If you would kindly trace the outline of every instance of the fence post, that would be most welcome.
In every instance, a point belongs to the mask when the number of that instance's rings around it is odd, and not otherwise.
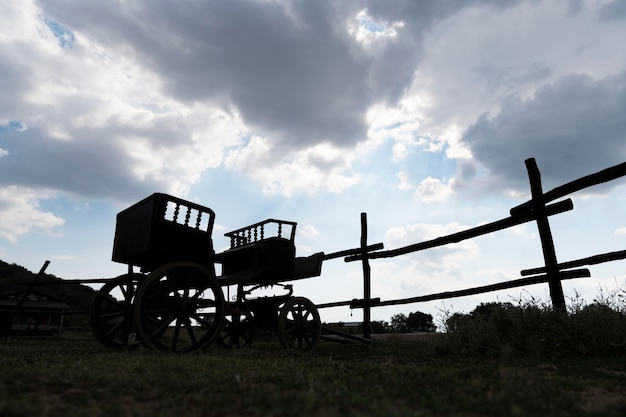
[[[361,213],[361,253],[363,270],[364,284],[363,322],[363,336],[366,340],[371,338],[371,273],[368,257],[367,240],[367,213]]]
[[[540,237],[550,292],[551,299],[553,306],[556,310],[565,311],[566,306],[564,297],[553,239],[549,223],[548,218],[545,212],[545,201],[542,188],[540,172],[534,158],[530,158],[525,161],[530,183],[533,209],[536,214],[536,220]]]

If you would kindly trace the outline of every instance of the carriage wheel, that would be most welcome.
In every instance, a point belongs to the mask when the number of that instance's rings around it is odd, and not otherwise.
[[[312,352],[316,347],[321,337],[321,320],[317,308],[309,299],[302,297],[294,297],[286,301],[280,311],[278,319],[278,334],[280,342],[285,349],[290,349],[305,352]]]
[[[219,335],[216,340],[217,345],[224,348],[237,349],[244,347],[248,347],[252,345],[254,338],[255,329],[252,314],[250,313],[235,313],[226,316]]]
[[[138,333],[145,344],[153,349],[180,353],[191,352],[205,347],[214,341],[220,330],[224,317],[224,304],[223,293],[212,271],[198,264],[185,262],[177,262],[164,265],[150,273],[139,289],[135,304],[135,320]]]
[[[138,274],[127,274],[116,277],[105,283],[95,296],[90,307],[90,320],[92,332],[97,340],[107,347],[118,348],[132,348],[141,345],[141,340],[137,337],[134,319],[134,304],[137,288],[144,275]],[[121,299],[116,298],[121,294]]]

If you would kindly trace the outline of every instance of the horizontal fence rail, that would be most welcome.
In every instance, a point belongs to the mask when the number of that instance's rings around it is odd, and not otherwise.
[[[369,315],[369,308],[431,301],[466,296],[537,284],[548,283],[554,309],[565,311],[565,302],[561,285],[561,281],[570,279],[591,277],[589,269],[570,269],[588,265],[592,265],[617,260],[626,259],[626,251],[615,251],[566,262],[557,262],[553,239],[547,218],[573,209],[573,203],[570,198],[550,205],[546,204],[572,193],[619,178],[626,175],[626,162],[575,180],[544,193],[541,184],[541,175],[534,159],[530,158],[525,161],[531,189],[532,199],[510,210],[510,217],[438,238],[390,250],[378,251],[367,245],[367,229],[364,223],[365,213],[362,213],[362,233],[361,250],[354,250],[337,252],[326,260],[345,255],[344,262],[362,261],[363,265],[364,285],[364,298],[320,304],[317,308],[327,308],[345,306],[364,309],[363,321],[364,337],[369,337],[370,326]],[[378,298],[372,298],[369,293],[370,281],[369,260],[395,257],[459,242],[522,224],[531,221],[537,222],[544,258],[545,266],[522,270],[521,274],[524,278],[477,287],[399,299],[382,301]]]
[[[524,213],[487,224],[427,241],[395,249],[371,253],[367,255],[369,259],[385,258],[394,257],[459,242],[522,224],[536,219],[536,213],[530,212],[524,212]],[[546,207],[545,215],[549,216],[565,212],[573,209],[573,204],[570,198]],[[345,258],[345,262],[357,261],[362,259],[362,255],[354,255]]]

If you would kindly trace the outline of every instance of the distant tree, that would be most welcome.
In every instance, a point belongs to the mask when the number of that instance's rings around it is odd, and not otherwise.
[[[372,333],[377,334],[382,334],[389,333],[390,329],[390,326],[388,322],[384,321],[370,321],[370,326]]]
[[[463,324],[468,320],[470,316],[466,314],[456,312],[450,316],[445,320],[445,324],[446,332],[453,332],[456,330],[460,329]]]
[[[418,312],[410,313],[406,319],[406,325],[410,331],[421,332],[436,332],[436,325],[434,324],[432,315],[417,311]]]
[[[477,323],[496,322],[506,327],[506,325],[510,319],[510,313],[519,308],[508,302],[485,302],[487,303],[482,303],[476,307],[469,314],[455,313],[446,319],[445,325],[448,332],[453,332],[464,327],[466,328],[472,323]]]
[[[407,317],[404,313],[399,313],[391,316],[390,327],[390,331],[394,333],[405,333],[410,331],[407,325]]]
[[[486,303],[482,303],[476,307],[471,313],[470,311],[470,316],[474,318],[479,318],[487,320],[491,318],[495,314],[512,310],[516,307],[514,305],[508,302],[488,302]]]

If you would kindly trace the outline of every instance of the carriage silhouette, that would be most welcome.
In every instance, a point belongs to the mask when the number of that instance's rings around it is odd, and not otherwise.
[[[213,343],[228,347],[238,347],[251,344],[257,329],[275,330],[283,348],[304,351],[313,351],[321,339],[322,327],[317,307],[308,298],[293,296],[293,286],[287,282],[320,275],[324,253],[320,252],[307,257],[296,257],[295,240],[297,222],[270,219],[226,233],[230,241],[230,248],[215,254],[212,236],[215,214],[210,208],[162,193],[155,193],[117,214],[112,260],[128,265],[128,273],[108,280],[97,293],[90,310],[90,320],[94,336],[106,346],[128,348],[144,345],[154,350],[185,353],[200,350]],[[285,293],[268,296],[254,296],[259,290],[268,286],[277,287]],[[221,275],[216,275],[216,264],[221,264]]]

